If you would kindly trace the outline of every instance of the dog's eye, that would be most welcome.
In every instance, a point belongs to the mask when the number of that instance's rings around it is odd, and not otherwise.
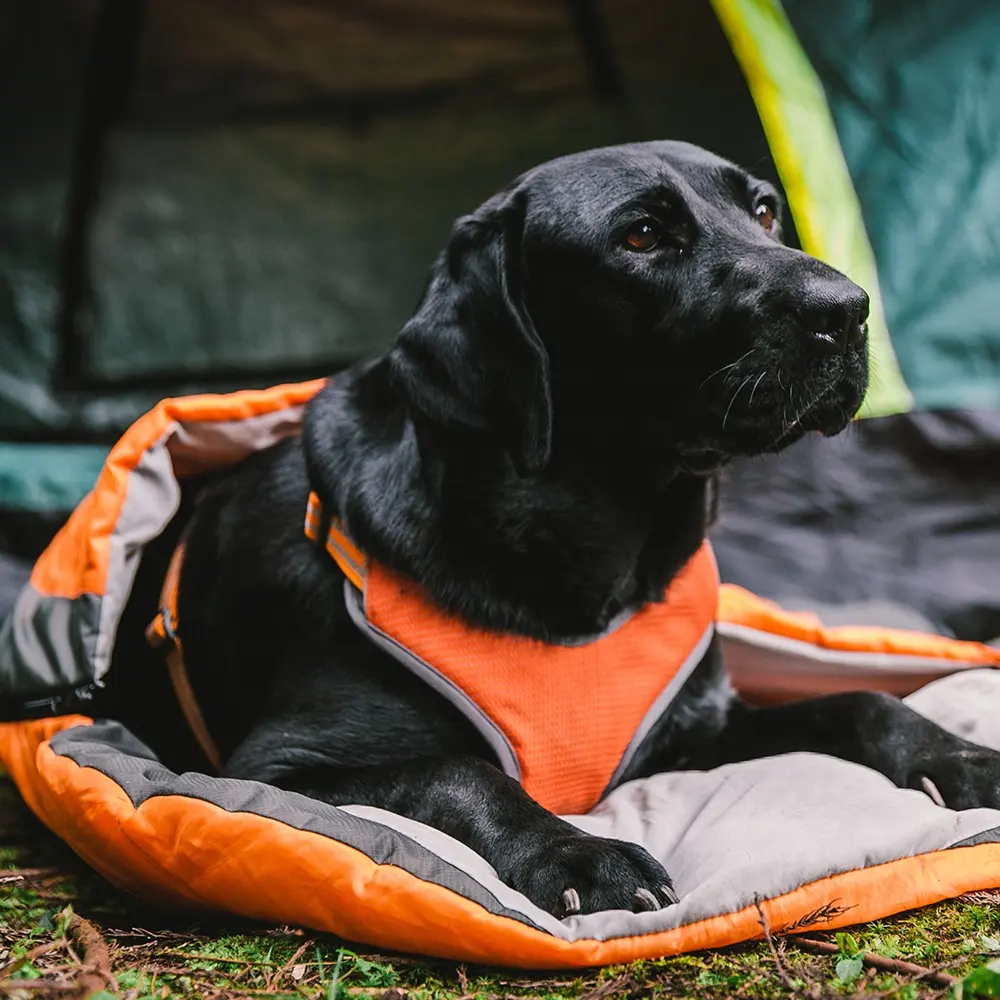
[[[772,207],[766,203],[761,202],[755,209],[755,215],[758,222],[768,233],[772,232],[774,228],[776,220],[775,213]]]
[[[628,248],[637,252],[647,252],[653,249],[659,244],[661,237],[661,231],[656,222],[650,219],[643,219],[631,226],[625,236],[625,242]]]

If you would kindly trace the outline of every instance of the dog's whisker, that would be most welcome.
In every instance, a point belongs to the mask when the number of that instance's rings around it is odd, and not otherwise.
[[[754,395],[758,386],[767,373],[765,369],[759,377],[752,388],[748,405],[752,407]]]
[[[706,377],[698,387],[699,390],[710,380],[723,372],[730,370],[736,366],[753,352],[753,347],[739,358],[730,364],[721,367]]]
[[[736,366],[739,362],[738,361],[722,367],[713,372],[708,376],[699,384],[698,389],[701,389],[709,381],[716,376]]]
[[[722,429],[724,432],[728,418],[728,417],[735,402],[739,394],[747,383],[748,384],[753,377],[752,373],[740,384],[729,403],[722,424]]]

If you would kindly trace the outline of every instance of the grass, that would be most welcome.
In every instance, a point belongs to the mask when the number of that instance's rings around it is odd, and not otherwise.
[[[982,893],[855,929],[852,934],[811,933],[807,939],[783,938],[710,952],[575,973],[526,973],[470,967],[395,954],[387,955],[297,928],[255,926],[233,918],[212,923],[154,910],[109,886],[32,818],[8,781],[0,777],[0,995],[25,1000],[92,996],[100,998],[255,997],[337,1000],[354,997],[379,997],[383,1000],[484,1000],[511,998],[602,1000],[606,998],[691,998],[695,1000],[855,997],[927,998],[1000,996],[1000,976],[984,968],[995,951],[1000,959],[1000,892]],[[919,970],[899,968],[900,961],[961,978],[973,974],[963,992],[941,980],[919,979]],[[871,968],[872,962],[898,964],[894,969]]]

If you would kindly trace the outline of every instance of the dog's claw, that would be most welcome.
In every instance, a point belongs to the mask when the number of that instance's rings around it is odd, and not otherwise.
[[[638,908],[636,912],[651,911],[659,910],[661,908],[659,903],[653,893],[644,887],[639,887],[635,893],[635,902]]]
[[[946,808],[946,804],[944,799],[935,783],[925,775],[920,777],[920,783],[923,790],[932,801],[940,807]]]
[[[579,913],[581,908],[581,902],[579,894],[576,888],[571,887],[565,890],[563,894],[563,906],[565,914],[568,915]]]
[[[674,905],[680,903],[680,898],[679,896],[673,887],[667,884],[664,884],[659,887],[661,894],[667,898],[667,905]]]

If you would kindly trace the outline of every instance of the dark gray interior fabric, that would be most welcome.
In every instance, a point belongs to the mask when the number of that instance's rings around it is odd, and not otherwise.
[[[860,4],[857,0],[783,0],[784,6],[806,52],[824,84],[876,256],[887,321],[901,368],[920,408],[1000,408],[1000,132],[1000,6],[996,0],[882,0]]]
[[[901,613],[933,631],[967,640],[987,641],[1000,634],[1000,412],[942,411],[856,421],[844,434],[830,440],[812,434],[781,454],[734,462],[724,475],[719,521],[711,534],[722,578],[790,608],[815,608],[843,621],[848,615],[831,607],[869,601],[890,602],[909,610]],[[898,607],[893,621],[885,619],[878,624],[900,624]]]

